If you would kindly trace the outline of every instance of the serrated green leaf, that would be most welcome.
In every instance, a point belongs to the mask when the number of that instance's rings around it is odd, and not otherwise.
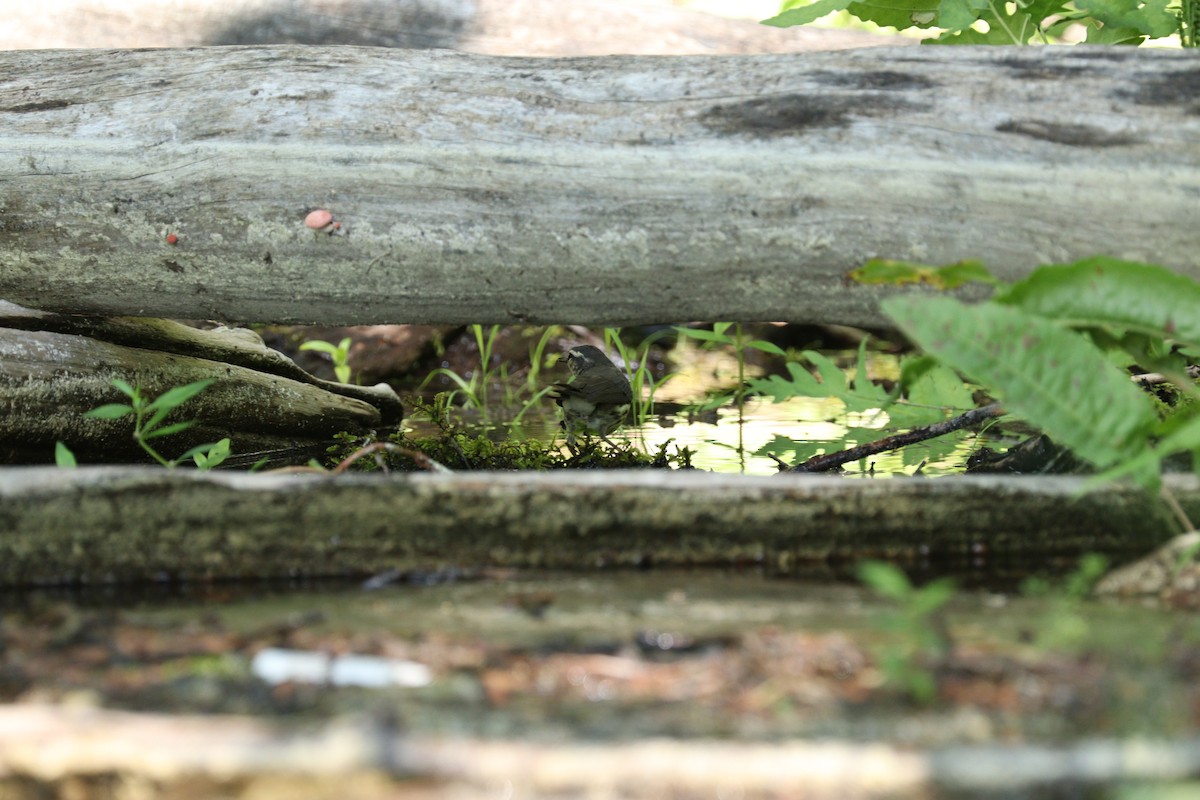
[[[82,414],[86,418],[111,420],[118,419],[133,413],[133,409],[130,405],[122,404],[105,404]]]
[[[911,27],[933,27],[936,23],[937,11],[940,0],[859,0],[849,4],[846,8],[849,12],[860,19],[872,21],[882,26],[903,29]]]
[[[835,362],[827,356],[817,351],[807,350],[802,352],[806,359],[815,366],[823,388],[824,396],[838,396],[846,394],[849,388],[845,374]]]
[[[938,7],[938,14],[937,21],[938,27],[956,31],[970,27],[988,6],[987,0],[940,0]]]
[[[922,371],[920,375],[907,385],[907,397],[910,402],[921,405],[933,406],[956,411],[964,411],[974,407],[974,400],[971,391],[955,371],[935,361],[929,368]]]
[[[850,0],[815,0],[817,1],[805,6],[792,8],[768,19],[762,20],[760,24],[776,27],[790,27],[809,23],[834,12],[844,10],[850,4]]]
[[[1083,44],[1138,46],[1147,38],[1141,31],[1134,28],[1100,25],[1091,20],[1086,26],[1086,35]]]
[[[1019,307],[1031,314],[1081,325],[1113,326],[1158,337],[1175,339],[1190,345],[1200,345],[1200,283],[1160,266],[1099,256],[1064,265],[1041,266],[1027,277],[997,294],[996,302]]]
[[[801,365],[790,361],[786,366],[790,377],[786,378],[778,375],[772,375],[765,379],[748,379],[747,384],[754,393],[770,397],[775,402],[781,402],[799,396],[819,397],[824,396],[821,384]]]
[[[1142,34],[1152,37],[1166,37],[1178,31],[1178,17],[1168,9],[1169,0],[1137,0],[1133,3],[1129,0],[1075,0],[1075,6],[1102,23],[1105,28],[1126,29],[1136,34]]]
[[[925,350],[997,395],[1009,412],[1018,415],[1093,464],[1105,467],[1143,451],[1156,417],[1151,401],[1119,370],[1109,364],[1102,353],[1086,337],[1012,306],[989,303],[968,306],[952,298],[902,296],[885,299],[882,307],[904,332]]]

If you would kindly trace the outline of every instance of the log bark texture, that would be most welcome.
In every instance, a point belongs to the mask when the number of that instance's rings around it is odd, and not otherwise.
[[[306,446],[323,452],[334,435],[347,431],[358,434],[399,424],[404,412],[399,399],[389,386],[361,387],[316,379],[278,352],[265,346],[257,334],[245,329],[199,330],[172,321],[146,318],[92,318],[32,311],[0,301],[0,456],[0,463],[45,462],[53,459],[55,441],[65,441],[83,461],[141,460],[145,455],[133,438],[133,419],[89,420],[83,414],[105,403],[129,401],[110,384],[115,377],[140,388],[147,399],[192,381],[211,380],[213,385],[169,419],[195,421],[195,426],[154,444],[169,458],[195,446],[231,437],[233,454],[255,454],[249,461],[277,456],[295,461],[294,447]],[[281,448],[284,453],[261,452]]]
[[[0,298],[39,308],[88,313],[333,324],[400,322],[626,323],[700,319],[787,320],[875,324],[881,290],[848,284],[845,273],[871,256],[941,262],[982,257],[1002,278],[1015,278],[1040,263],[1099,254],[1158,262],[1200,277],[1195,204],[1200,181],[1200,53],[1108,48],[914,48],[745,57],[623,57],[544,60],[367,48],[287,46],[140,51],[34,51],[0,53]],[[341,225],[336,235],[316,234],[302,224],[308,211],[329,208]]]
[[[862,481],[816,476],[750,477],[664,471],[307,476],[96,467],[67,471],[44,468],[0,469],[0,586],[43,582],[313,576],[488,565],[588,569],[604,567],[759,564],[770,571],[787,572],[800,563],[876,557],[906,561],[944,557],[1020,558],[1040,564],[1046,557],[1101,552],[1120,558],[1143,553],[1172,535],[1173,520],[1162,501],[1130,487],[1083,493],[1087,478],[966,477],[954,480],[900,479]],[[1191,518],[1200,517],[1200,480],[1172,475],[1168,484]]]

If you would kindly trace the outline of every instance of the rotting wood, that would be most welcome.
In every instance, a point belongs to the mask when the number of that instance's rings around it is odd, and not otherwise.
[[[1200,55],[1191,52],[1108,48],[883,48],[835,53],[730,57],[497,58],[447,52],[286,46],[132,51],[25,51],[0,56],[0,297],[29,306],[103,314],[338,324],[382,322],[623,323],[700,319],[789,320],[878,324],[879,289],[848,284],[845,273],[873,256],[936,262],[982,257],[1002,278],[1013,279],[1039,264],[1096,254],[1153,261],[1199,276],[1193,192],[1200,175],[1200,110],[1195,95]],[[315,235],[302,224],[307,211],[330,208],[346,235]]]
[[[645,565],[756,564],[784,573],[798,562],[882,557],[903,560],[972,555],[997,560],[1019,556],[1027,560],[1097,551],[1124,558],[1148,551],[1173,533],[1171,516],[1154,497],[1128,486],[1083,493],[1084,478],[963,477],[950,480],[905,479],[859,480],[812,476],[749,477],[655,471],[517,474],[503,473],[311,476],[223,473],[116,467],[60,471],[48,468],[0,469],[0,585],[63,581],[145,580],[165,576],[200,579],[375,573],[392,567],[404,570],[490,565],[587,568]],[[1168,482],[1187,514],[1200,518],[1200,479],[1172,475]]]

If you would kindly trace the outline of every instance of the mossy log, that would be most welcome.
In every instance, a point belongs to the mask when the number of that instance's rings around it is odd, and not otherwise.
[[[1100,254],[1158,262],[1200,277],[1194,191],[1200,182],[1200,53],[1112,48],[883,48],[797,55],[538,59],[373,48],[280,46],[119,51],[13,51],[0,56],[0,297],[36,308],[97,314],[311,323],[643,323],[693,319],[785,320],[878,324],[879,289],[848,283],[846,273],[872,256],[943,263],[980,257],[1003,278],[1014,279],[1040,264]],[[305,216],[317,207],[330,210],[340,226],[329,235],[305,228]]]
[[[757,478],[657,471],[515,474],[500,473],[310,476],[194,472],[112,467],[62,471],[48,468],[0,469],[0,585],[63,581],[135,580],[168,577],[200,579],[372,573],[391,568],[411,570],[492,565],[581,568],[659,565],[758,565],[783,573],[803,562],[881,557],[902,560],[963,556],[1032,561],[1099,550],[1120,557],[1145,552],[1172,534],[1171,516],[1157,499],[1131,487],[1084,493],[1082,478],[965,477],[952,480],[898,479],[871,481],[796,475]],[[1171,483],[1177,499],[1193,518],[1200,517],[1200,482],[1193,476],[1174,476]]]
[[[143,318],[89,318],[39,312],[0,302],[0,400],[6,412],[0,416],[0,462],[11,463],[52,461],[56,441],[63,441],[84,461],[144,460],[145,456],[132,437],[133,419],[91,420],[84,413],[103,404],[129,401],[110,383],[115,377],[140,388],[147,399],[187,382],[210,379],[214,385],[188,403],[186,413],[167,418],[195,420],[193,427],[157,444],[171,458],[193,446],[231,436],[234,454],[310,445],[326,447],[330,438],[341,432],[361,433],[398,424],[403,415],[400,400],[389,386],[361,387],[324,381],[311,376],[281,354],[265,346],[256,333],[243,329],[201,330],[166,320]]]

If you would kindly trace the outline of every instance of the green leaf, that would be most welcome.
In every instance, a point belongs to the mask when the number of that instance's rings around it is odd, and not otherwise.
[[[949,297],[900,296],[886,299],[881,307],[921,347],[996,395],[1010,412],[1023,418],[1084,459],[1103,467],[1142,452],[1157,418],[1152,403],[1120,370],[1114,368],[1086,337],[1014,307],[990,303],[969,306]]]
[[[781,357],[786,357],[788,353],[771,342],[760,340],[752,340],[746,342],[746,346],[774,355]]]
[[[898,285],[924,283],[939,289],[953,289],[973,281],[983,282],[994,285],[997,281],[980,261],[969,260],[942,266],[936,266],[900,260],[884,259],[872,259],[849,273],[851,279],[864,284]]]
[[[1194,416],[1182,423],[1176,423],[1172,430],[1160,439],[1153,448],[1147,449],[1097,476],[1096,483],[1102,483],[1112,481],[1131,475],[1137,483],[1154,489],[1158,485],[1161,462],[1171,454],[1200,450],[1200,417]]]
[[[1039,267],[1026,278],[997,294],[995,301],[1018,307],[1030,313],[1079,325],[1107,325],[1138,331],[1155,337],[1176,339],[1190,345],[1200,344],[1200,283],[1160,266],[1097,256],[1070,264]]]
[[[306,341],[300,345],[299,350],[304,351],[313,351],[325,353],[332,356],[338,352],[338,347],[327,341],[315,340]]]
[[[84,413],[85,418],[110,420],[117,419],[133,414],[133,409],[130,405],[122,404],[106,404]]]
[[[179,456],[178,462],[191,457],[199,469],[213,469],[225,460],[229,456],[231,440],[227,437],[217,442],[195,446]]]
[[[957,590],[955,582],[952,578],[940,578],[926,584],[913,592],[911,603],[907,610],[912,616],[925,616],[939,609],[952,599]]]
[[[147,406],[147,410],[170,411],[180,406],[213,384],[216,379],[205,379],[173,388],[158,396]]]
[[[734,344],[734,339],[731,337],[722,333],[705,329],[699,329],[680,327],[676,327],[678,334],[684,337],[702,341],[711,342],[730,345]]]
[[[160,428],[144,429],[141,439],[148,440],[178,433],[188,429],[195,425],[196,421],[192,420],[173,423]]]
[[[850,0],[818,0],[814,3],[785,11],[774,17],[762,20],[760,24],[777,27],[790,27],[809,23],[834,12],[844,10],[850,4]]]
[[[970,27],[981,15],[984,10],[988,8],[988,0],[940,0],[938,7],[938,14],[937,21],[938,27],[955,31]]]
[[[932,406],[955,411],[963,411],[974,407],[975,403],[971,391],[959,377],[955,371],[935,361],[914,378],[909,376],[910,383],[907,384],[907,397],[910,402],[920,405]]]
[[[834,361],[827,356],[816,351],[807,350],[802,353],[806,359],[815,366],[824,388],[823,395],[828,396],[834,396],[847,393],[849,387],[845,373]]]
[[[860,581],[878,593],[894,600],[906,600],[911,597],[914,591],[910,582],[905,573],[893,564],[886,562],[870,560],[859,563],[856,572]]]
[[[852,2],[846,7],[849,12],[860,19],[870,21],[882,26],[888,26],[903,29],[915,26],[925,28],[936,25],[937,12],[940,0],[864,0],[860,2]]]
[[[1104,28],[1121,28],[1128,29],[1133,33],[1157,38],[1168,36],[1178,31],[1178,17],[1168,9],[1169,0],[1087,0],[1075,0],[1075,6],[1103,24]]]
[[[131,398],[136,398],[140,393],[137,389],[124,380],[118,378],[114,378],[109,383]]]
[[[77,462],[73,453],[63,441],[57,441],[55,447],[55,464],[61,469],[70,469],[77,467]]]
[[[1147,37],[1135,28],[1125,28],[1098,24],[1093,21],[1086,25],[1087,34],[1084,40],[1084,44],[1109,45],[1119,45],[1136,46],[1141,44]]]
[[[967,260],[938,267],[937,274],[941,287],[947,289],[954,289],[971,282],[977,282],[995,286],[999,284],[998,280],[986,267],[982,261],[972,260]]]

